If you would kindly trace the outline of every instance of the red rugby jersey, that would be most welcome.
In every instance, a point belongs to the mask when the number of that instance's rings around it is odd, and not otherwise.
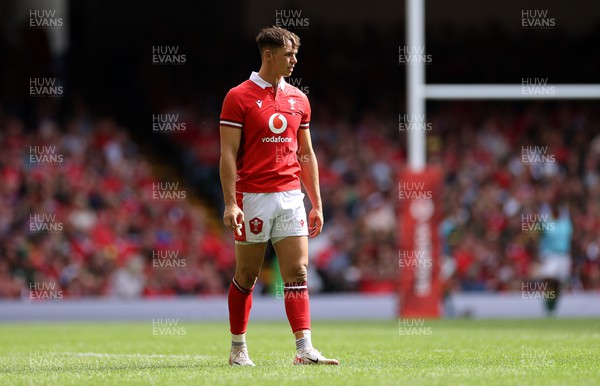
[[[302,91],[282,80],[278,85],[277,95],[274,94],[272,85],[261,78],[258,73],[253,72],[249,79],[229,91],[224,100],[220,118],[220,125],[242,129],[241,141],[236,162],[237,169],[236,192],[266,193],[300,189],[300,167],[296,154],[298,149],[297,130],[309,128],[311,111],[308,99]]]

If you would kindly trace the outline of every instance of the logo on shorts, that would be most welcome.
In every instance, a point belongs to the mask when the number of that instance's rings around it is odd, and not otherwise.
[[[286,129],[288,124],[286,119],[285,116],[279,113],[275,113],[270,116],[269,121],[269,127],[271,131],[275,134],[279,134],[283,133]]]
[[[249,221],[251,233],[258,234],[262,232],[263,225],[263,221],[260,219],[256,217]]]
[[[301,227],[305,227],[304,226],[305,221],[304,220],[300,220],[300,223]]]

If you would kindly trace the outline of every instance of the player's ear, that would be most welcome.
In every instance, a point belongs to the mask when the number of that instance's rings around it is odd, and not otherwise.
[[[263,51],[262,59],[266,62],[272,60],[273,56],[273,53],[271,49],[268,48]]]

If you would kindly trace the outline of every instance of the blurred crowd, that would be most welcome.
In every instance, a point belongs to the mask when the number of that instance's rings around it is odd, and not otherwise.
[[[499,291],[520,290],[523,282],[540,279],[540,243],[544,230],[531,224],[531,217],[537,222],[553,209],[569,220],[576,231],[571,241],[572,275],[565,285],[572,290],[599,290],[600,283],[600,135],[596,129],[600,124],[600,117],[592,103],[508,103],[449,102],[432,106],[428,119],[431,130],[426,134],[429,162],[442,169],[444,178],[442,221],[439,234],[442,245],[441,274],[448,292],[461,291]],[[322,236],[310,242],[312,264],[318,273],[319,287],[326,291],[390,292],[394,290],[399,276],[398,225],[397,217],[401,204],[398,193],[398,172],[405,167],[405,132],[397,132],[398,125],[389,114],[366,113],[353,125],[338,118],[321,105],[319,119],[310,125],[320,167],[321,188],[325,213],[325,225]],[[210,144],[218,144],[218,136],[215,130],[199,130],[196,135],[188,133],[177,141],[186,149],[182,154],[198,154]],[[202,177],[189,183],[210,187],[218,185],[218,181],[204,178],[217,174],[217,158],[214,154],[212,164],[197,160],[196,164],[214,171],[199,173]]]
[[[219,149],[218,116],[225,91],[247,78],[253,69],[259,58],[251,39],[231,29],[230,35],[196,34],[165,28],[135,34],[136,44],[123,47],[99,34],[93,50],[73,52],[69,62],[52,56],[44,31],[25,29],[21,39],[0,39],[0,114],[0,298],[27,298],[37,283],[53,283],[66,297],[111,296],[126,297],[225,294],[234,271],[233,235],[223,230],[220,221],[223,203],[218,173]],[[600,118],[597,102],[458,102],[428,103],[427,161],[444,172],[443,210],[439,233],[442,250],[440,264],[446,291],[518,291],[523,281],[539,278],[541,232],[524,231],[522,214],[542,214],[548,206],[569,217],[575,231],[571,241],[572,274],[566,284],[570,291],[600,290]],[[309,95],[313,110],[311,133],[319,164],[325,223],[322,235],[310,242],[310,279],[312,291],[395,292],[399,277],[398,222],[398,174],[406,165],[406,132],[399,131],[399,109],[403,108],[404,69],[397,61],[398,46],[404,41],[401,25],[389,32],[373,27],[312,26],[301,34],[300,64],[292,81]],[[585,60],[554,54],[559,48],[574,47],[581,53],[599,39],[600,27],[580,39],[554,30],[515,37],[491,23],[486,30],[454,29],[448,25],[428,31],[433,62],[426,72],[429,82],[519,82],[524,77],[547,76],[550,83],[596,82],[600,51],[591,52]],[[57,77],[65,86],[65,98],[31,98],[23,85],[31,75]],[[188,56],[190,66],[154,66],[148,52],[160,42],[175,42]],[[186,130],[164,133],[152,132],[149,120],[154,114],[175,114]],[[158,148],[167,152],[175,169],[182,168],[181,176],[161,176],[152,152]],[[266,289],[273,283],[268,254],[258,288]],[[207,47],[236,47],[211,60],[206,60]],[[524,149],[546,158],[543,162],[524,162]],[[505,60],[516,52],[522,60]],[[106,64],[100,72],[97,59]],[[73,39],[74,47],[85,42]]]
[[[571,245],[572,274],[565,284],[571,290],[600,290],[600,133],[597,129],[600,124],[600,117],[594,102],[566,103],[535,102],[526,104],[458,103],[447,104],[434,115],[433,125],[440,132],[440,142],[431,153],[431,159],[443,166],[445,177],[445,218],[441,227],[449,290],[498,291],[519,290],[523,281],[540,279],[540,246],[542,234],[549,229],[530,225],[532,217],[542,223],[542,217],[554,210],[557,215],[545,219],[554,225],[559,216],[570,221],[574,230]]]
[[[44,283],[45,288],[56,288],[64,297],[103,296],[135,297],[222,293],[232,274],[233,248],[231,237],[207,226],[205,209],[191,204],[185,187],[169,180],[160,180],[153,174],[150,162],[141,155],[126,130],[110,118],[90,119],[84,111],[74,114],[63,127],[50,118],[40,120],[39,126],[34,131],[25,131],[23,122],[11,115],[1,118],[0,156],[0,298],[28,298],[30,286],[39,289],[39,283]]]
[[[127,130],[110,117],[91,118],[84,107],[78,108],[63,125],[49,117],[40,119],[35,130],[27,130],[19,118],[5,114],[0,121],[0,212],[0,297],[16,298],[28,296],[31,283],[55,283],[67,297],[94,296],[134,297],[225,293],[234,268],[232,235],[220,227],[220,202],[201,205],[192,198],[197,192],[206,197],[218,196],[218,132],[215,120],[186,112],[187,129],[179,134],[154,134],[175,145],[187,168],[185,182],[159,179]],[[442,245],[441,268],[447,291],[517,291],[524,281],[538,278],[540,232],[524,230],[522,214],[542,213],[544,205],[558,208],[569,217],[575,230],[571,250],[573,272],[566,286],[572,290],[600,290],[600,135],[596,129],[600,123],[600,115],[589,103],[551,103],[505,104],[450,102],[431,107],[431,131],[426,134],[429,162],[441,168],[444,176],[443,217],[439,234]],[[325,224],[322,235],[310,243],[313,290],[326,291],[394,292],[399,275],[398,228],[398,173],[405,165],[404,133],[399,133],[392,119],[381,119],[381,115],[365,113],[354,126],[323,110],[310,127],[319,163]],[[522,155],[534,148],[545,154],[545,162],[528,162]]]

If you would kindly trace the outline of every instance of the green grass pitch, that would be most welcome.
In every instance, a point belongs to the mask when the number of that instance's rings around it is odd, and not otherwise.
[[[229,336],[226,323],[196,323],[180,321],[167,327],[155,327],[151,321],[143,323],[38,323],[0,324],[0,385],[297,385],[558,385],[600,385],[600,320],[594,319],[558,320],[453,320],[425,321],[421,327],[397,322],[313,322],[313,344],[325,354],[340,359],[340,366],[293,366],[294,345],[289,326],[284,322],[251,322],[247,335],[250,354],[257,368],[233,368],[228,365]]]

